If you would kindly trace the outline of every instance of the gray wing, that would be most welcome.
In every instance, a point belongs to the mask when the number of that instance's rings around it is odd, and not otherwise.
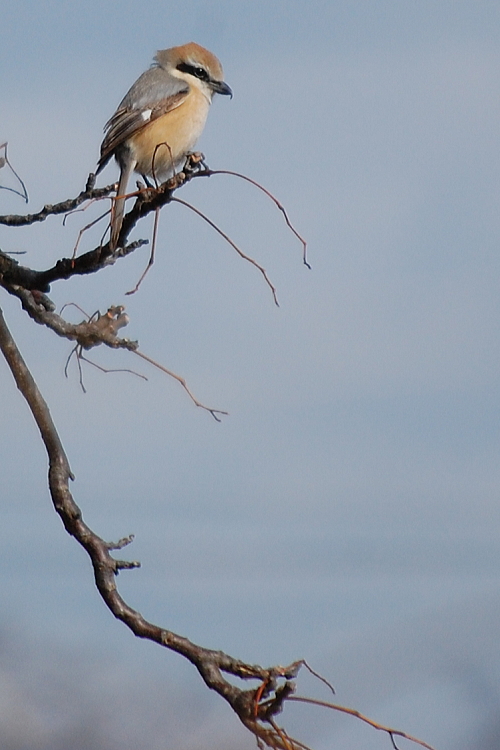
[[[105,136],[101,145],[101,152],[96,173],[101,171],[119,147],[135,133],[157,118],[180,105],[186,97],[189,91],[189,84],[171,75],[161,67],[153,67],[142,74],[133,85],[125,96],[115,112],[105,126]]]

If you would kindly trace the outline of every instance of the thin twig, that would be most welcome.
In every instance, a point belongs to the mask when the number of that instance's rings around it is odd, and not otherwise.
[[[137,292],[145,277],[148,272],[154,263],[158,229],[159,221],[160,210],[158,207],[155,212],[154,224],[153,229],[153,235],[151,251],[148,263],[135,286],[132,290],[126,292],[125,295],[131,295]]]
[[[131,374],[148,382],[147,376],[129,368],[105,368],[92,360],[84,356],[82,347],[80,345],[76,345],[71,351],[65,364],[64,373],[67,378],[68,376],[68,366],[73,355],[76,357],[79,374],[79,382],[83,392],[87,393],[83,380],[83,371],[81,366],[81,362],[86,362],[105,374],[124,373]]]
[[[109,209],[88,224],[79,230],[78,236],[75,244],[71,258],[73,260],[75,259],[77,252],[81,239],[85,232],[100,222],[100,221],[111,213],[111,209]],[[69,215],[70,214],[65,214],[64,222]],[[84,209],[76,209],[79,210],[86,210]]]
[[[311,748],[305,744],[289,736],[284,729],[279,727],[275,721],[271,718],[268,720],[271,725],[282,741],[284,746],[288,750],[294,750],[295,747],[302,748],[302,750],[311,750]]]
[[[208,407],[199,401],[190,390],[184,378],[178,375],[146,355],[137,349],[134,352],[134,353],[180,383],[196,406],[201,408],[209,412],[213,416],[216,421],[221,422],[221,419],[217,416],[218,414],[226,416],[229,412]]]
[[[148,377],[143,374],[129,368],[105,368],[102,366],[86,357],[81,353],[79,355],[79,359],[91,365],[100,371],[105,374],[124,373],[131,374],[143,380],[148,381]]]
[[[279,727],[275,721],[271,718],[269,718],[269,722],[281,740],[285,749],[286,750],[294,750],[293,743],[291,739],[284,730]]]
[[[166,141],[158,143],[155,147],[152,159],[152,174],[154,182],[157,189],[160,183],[157,177],[156,170],[156,160],[157,154],[160,148],[164,146],[168,149],[171,165],[171,171],[173,176],[175,173],[175,164],[173,158],[173,154],[172,149],[168,143]]]
[[[47,204],[37,213],[22,215],[0,215],[0,224],[8,226],[24,226],[29,225],[46,220],[49,216],[64,214],[76,208],[86,201],[95,198],[100,198],[108,196],[116,189],[116,183],[102,188],[95,188],[95,175],[91,173],[88,177],[85,189],[75,198],[66,200],[56,204]]]
[[[386,733],[390,736],[394,746],[394,735],[408,740],[428,750],[435,750],[432,746],[419,739],[399,730],[394,729],[383,725],[367,717],[354,709],[336,704],[302,696],[290,695],[287,700],[310,704],[328,708],[340,712],[350,715],[358,719],[376,729]]]
[[[26,187],[24,182],[16,171],[11,163],[8,158],[7,150],[8,142],[4,142],[3,144],[0,144],[0,150],[4,149],[4,156],[0,158],[0,169],[6,164],[10,169],[20,184],[22,188],[22,193],[15,189],[0,185],[0,188],[14,193],[18,195],[24,199],[26,204],[29,202],[29,199]]]
[[[336,694],[335,690],[332,684],[325,678],[317,672],[310,667],[306,660],[303,660],[303,664],[310,673],[315,677],[326,685],[334,695]]]
[[[220,174],[234,176],[248,182],[263,192],[276,206],[282,213],[285,221],[288,227],[301,243],[303,247],[303,262],[306,267],[312,269],[307,260],[307,242],[300,234],[293,225],[290,220],[287,211],[281,203],[271,192],[258,182],[243,174],[229,170],[213,170],[207,168],[198,172],[193,176],[210,176]]]
[[[202,212],[184,200],[172,196],[171,201],[179,203],[190,209],[198,215],[210,225],[214,229],[230,244],[240,257],[255,266],[261,273],[272,292],[275,304],[279,306],[276,290],[269,278],[265,269],[257,262],[252,258],[244,253],[225,232],[224,232],[211,220]]]

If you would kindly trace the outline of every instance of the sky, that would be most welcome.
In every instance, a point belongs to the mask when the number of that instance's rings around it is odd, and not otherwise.
[[[185,206],[171,205],[162,211],[155,263],[137,295],[127,296],[148,261],[148,247],[94,277],[54,283],[50,295],[59,309],[70,301],[90,313],[123,303],[131,320],[124,334],[140,342],[140,350],[183,377],[202,402],[230,413],[219,424],[191,403],[179,384],[132,355],[95,349],[91,359],[102,367],[134,369],[149,379],[84,367],[85,394],[73,359],[63,375],[71,345],[29,321],[15,300],[3,295],[0,306],[52,411],[76,478],[72,488],[87,522],[106,540],[136,534],[126,553],[143,567],[119,575],[120,592],[148,618],[199,643],[254,663],[277,664],[304,658],[335,684],[338,701],[446,750],[497,749],[500,741],[497,624],[500,613],[499,504],[499,237],[500,5],[480,0],[276,1],[141,3],[90,0],[86,3],[5,1],[0,29],[2,80],[0,142],[8,141],[10,159],[28,187],[31,210],[78,194],[97,162],[104,123],[157,50],[193,40],[217,53],[235,97],[215,99],[199,145],[211,168],[238,171],[258,181],[278,197],[308,244],[310,271],[302,263],[302,248],[270,201],[252,186],[227,175],[195,180],[178,193],[217,223],[249,255],[264,266],[278,291],[278,308],[260,274]],[[6,750],[152,748],[253,747],[253,739],[180,657],[138,641],[108,613],[94,589],[88,559],[64,531],[50,504],[46,483],[46,457],[32,421],[5,365],[0,364],[3,507],[0,528],[0,737]],[[98,208],[17,231],[0,227],[1,250],[27,252],[22,262],[41,269],[72,253],[80,228],[97,215]],[[388,748],[389,739],[353,720],[308,709],[287,710],[282,721],[314,749]],[[20,198],[0,189],[1,213],[26,211]],[[322,685],[303,675],[298,690],[328,700]],[[102,228],[84,234],[81,251],[94,247]],[[101,186],[116,180],[117,168],[111,163],[99,179]],[[151,237],[151,223],[145,222],[133,236]],[[64,312],[75,323],[82,316],[74,306]],[[12,184],[2,169],[0,185]]]

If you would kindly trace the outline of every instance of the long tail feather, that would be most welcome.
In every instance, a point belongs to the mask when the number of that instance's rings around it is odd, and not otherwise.
[[[121,167],[120,177],[118,187],[117,194],[113,204],[111,226],[111,236],[110,243],[113,250],[117,247],[120,232],[122,225],[125,207],[125,197],[130,176],[134,172],[135,163],[130,159],[126,164]]]

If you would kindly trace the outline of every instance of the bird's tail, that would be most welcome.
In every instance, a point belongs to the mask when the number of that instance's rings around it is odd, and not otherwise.
[[[111,229],[111,234],[110,245],[112,250],[116,249],[118,245],[118,241],[122,225],[125,207],[125,197],[128,183],[131,175],[134,170],[134,165],[130,160],[129,163],[121,166],[120,177],[116,196],[114,200],[112,208]]]

